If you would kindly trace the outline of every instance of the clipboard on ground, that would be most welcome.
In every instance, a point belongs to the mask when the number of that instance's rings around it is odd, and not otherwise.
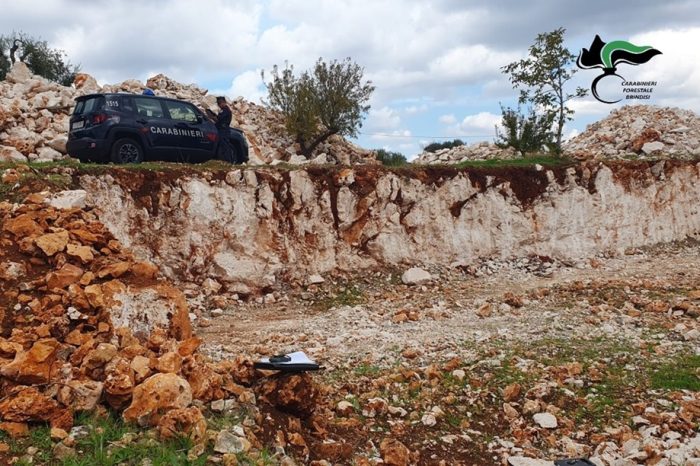
[[[283,355],[278,355],[267,358],[263,358],[259,361],[254,363],[254,369],[276,370],[286,372],[293,372],[314,371],[322,369],[317,363],[308,358],[304,352],[299,351]]]

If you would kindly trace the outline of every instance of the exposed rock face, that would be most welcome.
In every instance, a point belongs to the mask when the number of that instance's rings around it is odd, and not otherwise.
[[[76,97],[92,93],[123,92],[139,94],[148,86],[159,96],[165,96],[189,101],[200,107],[218,111],[214,97],[195,85],[182,85],[161,74],[150,78],[145,85],[137,80],[127,80],[122,83],[100,87],[92,76],[78,73],[72,87],[66,87],[31,74],[24,63],[18,62],[7,76],[6,81],[0,81],[0,161],[47,161],[65,158],[70,113]],[[246,101],[240,97],[231,104],[233,115],[232,126],[241,128],[245,133],[250,146],[250,163],[259,164],[286,161],[293,163],[308,163],[306,159],[299,155],[300,148],[286,131],[281,116],[265,107]],[[334,136],[317,148],[314,155],[316,163],[361,163],[375,161],[372,153],[360,148],[338,136]]]
[[[420,164],[455,164],[466,161],[500,159],[513,159],[523,157],[520,153],[511,147],[505,148],[501,148],[492,143],[486,142],[481,142],[476,144],[459,146],[449,149],[442,149],[435,152],[423,152],[412,162]]]
[[[652,165],[644,162],[579,165],[575,167],[539,170],[535,168],[476,170],[412,170],[409,176],[371,167],[330,171],[309,169],[278,172],[263,170],[233,170],[215,175],[160,178],[157,173],[114,172],[111,177],[84,176],[80,180],[100,218],[122,242],[158,264],[167,275],[197,282],[211,276],[234,292],[274,285],[278,279],[305,282],[310,274],[388,265],[439,264],[466,264],[483,257],[545,256],[572,261],[606,251],[621,252],[627,248],[683,239],[700,233],[700,212],[695,207],[700,200],[699,166],[693,162],[667,161]],[[30,222],[12,227],[32,230]],[[146,197],[132,193],[149,192]]]
[[[686,159],[700,156],[700,116],[691,111],[677,108],[637,105],[635,106],[626,106],[613,110],[608,117],[588,126],[584,132],[565,143],[563,148],[566,155],[581,159],[640,158],[661,156]]]

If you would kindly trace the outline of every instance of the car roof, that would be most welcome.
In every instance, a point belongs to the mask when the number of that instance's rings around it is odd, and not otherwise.
[[[87,100],[87,99],[96,97],[115,96],[127,96],[145,98],[152,99],[165,100],[190,103],[189,101],[178,99],[161,96],[152,96],[140,94],[122,92],[120,93],[96,93],[88,94],[75,98],[75,101]]]

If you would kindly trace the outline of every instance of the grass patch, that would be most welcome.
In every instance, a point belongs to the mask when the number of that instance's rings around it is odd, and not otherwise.
[[[375,376],[381,373],[381,369],[379,366],[363,363],[354,368],[354,373],[359,376]]]
[[[700,379],[698,376],[700,372],[700,356],[684,354],[679,356],[673,360],[660,366],[651,372],[651,388],[657,389],[676,390],[685,390],[700,391]]]
[[[50,437],[50,428],[45,425],[32,428],[29,437],[17,440],[10,439],[5,435],[0,436],[0,440],[7,442],[10,447],[10,453],[17,456],[23,456],[29,447],[38,449],[29,463],[22,457],[15,465],[30,464],[38,464],[56,466],[98,466],[137,465],[146,464],[144,461],[153,466],[171,466],[183,465],[204,466],[211,450],[207,450],[197,458],[188,458],[188,453],[194,445],[190,439],[183,437],[165,441],[159,441],[153,431],[145,431],[134,426],[125,424],[116,414],[102,417],[78,415],[75,422],[76,426],[87,426],[89,431],[88,435],[76,439],[75,451],[77,455],[60,460],[53,457],[53,449],[55,444]]]
[[[563,157],[557,157],[546,155],[536,155],[513,159],[497,159],[485,160],[465,161],[452,166],[459,168],[487,168],[510,167],[529,167],[536,164],[551,167],[555,167],[566,166],[576,164],[573,160]]]
[[[358,287],[354,285],[349,285],[343,288],[342,288],[340,292],[329,295],[317,302],[316,306],[317,310],[323,311],[327,311],[334,307],[347,306],[353,306],[364,303],[366,299],[362,290]]]

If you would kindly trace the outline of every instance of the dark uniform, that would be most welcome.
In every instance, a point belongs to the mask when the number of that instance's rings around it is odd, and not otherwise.
[[[232,163],[236,163],[236,157],[235,152],[229,140],[230,138],[230,125],[232,118],[232,113],[227,104],[222,107],[220,105],[220,111],[216,116],[215,126],[218,129],[219,139],[218,159]],[[219,103],[222,98],[217,98],[217,103]]]
[[[224,130],[228,131],[230,127],[230,124],[232,120],[232,113],[229,107],[225,105],[217,115],[215,124],[218,130]]]

